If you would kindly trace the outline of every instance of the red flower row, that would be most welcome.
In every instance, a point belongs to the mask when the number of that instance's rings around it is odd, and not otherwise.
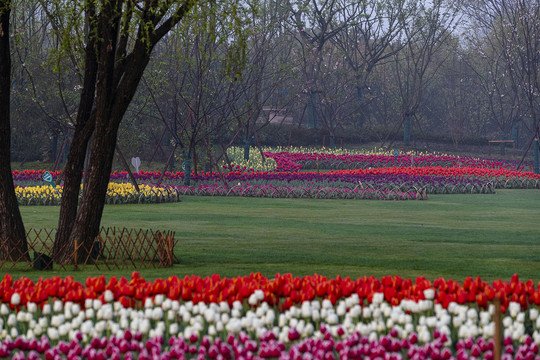
[[[436,166],[437,167],[394,167],[363,169],[357,169],[333,171],[327,173],[332,174],[354,175],[363,174],[379,175],[386,174],[402,174],[416,176],[432,176],[455,177],[470,177],[492,179],[502,178],[511,179],[519,178],[540,179],[540,175],[532,172],[526,172],[504,169],[495,169],[472,167],[454,167],[452,168]]]
[[[112,277],[107,281],[103,275],[98,277],[88,277],[84,285],[76,281],[70,276],[65,278],[55,277],[45,279],[41,278],[36,282],[24,277],[17,280],[6,274],[0,284],[0,302],[9,303],[14,292],[21,296],[21,304],[32,302],[42,305],[52,299],[84,303],[86,299],[98,299],[105,301],[105,290],[110,290],[115,299],[127,307],[140,306],[146,298],[160,294],[174,300],[201,302],[205,303],[226,301],[230,304],[237,300],[242,302],[257,290],[264,291],[264,301],[288,310],[292,305],[318,298],[328,299],[333,303],[342,298],[357,294],[361,303],[371,302],[375,293],[383,293],[386,301],[393,305],[398,305],[402,299],[425,300],[424,290],[432,289],[434,293],[434,301],[446,308],[450,302],[465,303],[476,303],[481,307],[486,307],[496,297],[500,297],[503,312],[511,301],[520,303],[523,310],[531,305],[540,306],[540,282],[536,287],[532,279],[525,282],[520,281],[516,273],[509,282],[497,280],[490,284],[478,278],[467,277],[462,284],[455,280],[439,278],[432,281],[420,276],[414,281],[396,276],[386,276],[379,279],[372,276],[355,279],[338,277],[332,279],[319,275],[296,277],[290,274],[278,274],[273,278],[264,277],[259,273],[231,278],[222,277],[216,274],[206,277],[193,275],[180,278],[175,276],[148,282],[135,271],[129,279]]]

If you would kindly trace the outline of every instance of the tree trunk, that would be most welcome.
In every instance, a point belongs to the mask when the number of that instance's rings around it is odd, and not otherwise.
[[[10,149],[11,145],[10,120],[11,63],[10,55],[9,32],[10,0],[0,0],[0,259],[13,261],[24,260],[30,260],[26,238],[26,235],[15,192],[11,168],[11,158]]]
[[[74,243],[69,241],[70,236],[76,218],[80,191],[80,187],[82,178],[87,146],[93,131],[94,125],[93,116],[88,122],[80,123],[76,126],[75,133],[70,148],[64,172],[64,183],[57,231],[53,248],[53,260],[57,263],[66,263],[71,262],[74,251]]]
[[[71,263],[75,248],[69,240],[76,217],[87,147],[95,127],[95,115],[92,111],[94,104],[97,73],[97,51],[101,48],[94,37],[90,37],[85,52],[85,69],[83,87],[77,115],[75,131],[70,147],[64,171],[64,182],[57,231],[53,248],[53,260],[58,263]],[[93,19],[96,14],[91,2],[87,13],[88,19]],[[95,21],[88,21],[91,27],[90,31],[94,31]]]

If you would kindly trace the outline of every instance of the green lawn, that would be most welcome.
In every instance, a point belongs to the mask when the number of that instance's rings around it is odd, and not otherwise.
[[[461,280],[467,276],[480,276],[487,281],[499,278],[508,279],[516,272],[524,279],[540,280],[540,190],[500,190],[494,195],[431,195],[428,201],[374,201],[200,197],[185,197],[181,203],[148,205],[114,205],[106,206],[102,226],[174,230],[179,241],[176,251],[180,263],[173,268],[140,271],[142,275],[150,279],[172,275],[183,276],[187,274],[235,276],[258,271],[269,277],[277,272],[303,275],[317,273],[333,277],[337,275],[355,277],[393,275],[414,278],[421,275],[431,279],[441,276]],[[20,207],[27,228],[52,228],[56,226],[58,207]],[[74,274],[79,279],[98,274],[130,276],[131,270],[111,272],[85,270]],[[36,277],[43,274],[29,272],[12,274]],[[58,272],[59,276],[68,276],[67,272]]]

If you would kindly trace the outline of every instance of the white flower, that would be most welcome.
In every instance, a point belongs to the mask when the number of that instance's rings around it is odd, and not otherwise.
[[[49,339],[53,341],[58,340],[59,336],[58,330],[57,329],[53,327],[49,327],[47,330],[47,334]]]
[[[216,336],[217,335],[217,331],[214,325],[212,323],[208,328],[208,335],[212,336]]]
[[[107,289],[104,293],[104,298],[105,302],[109,303],[113,301],[114,299],[114,295],[111,290]]]
[[[375,293],[373,296],[372,300],[372,304],[379,304],[383,303],[384,299],[384,294],[382,293]]]
[[[505,328],[509,328],[512,324],[512,318],[508,316],[507,316],[503,318],[503,325]]]
[[[51,305],[47,303],[43,305],[42,312],[43,315],[50,315],[51,311]]]
[[[29,329],[26,334],[27,339],[31,340],[36,338],[34,331],[31,329]]]
[[[20,304],[21,298],[19,294],[15,292],[14,292],[11,297],[11,304],[16,306]]]
[[[258,300],[260,301],[264,300],[264,292],[262,290],[258,289],[259,290],[255,290],[254,293]]]
[[[41,317],[40,319],[39,317],[38,324],[43,328],[47,328],[48,326],[48,321],[47,317]]]
[[[154,299],[154,302],[156,306],[161,306],[163,303],[164,299],[164,295],[162,294],[157,294]]]
[[[94,299],[93,304],[94,311],[95,310],[97,310],[101,308],[103,304],[102,303],[99,299]]]
[[[161,306],[164,311],[167,311],[171,309],[172,307],[172,301],[168,298],[166,298],[163,302]]]
[[[144,305],[145,308],[151,308],[153,307],[153,303],[151,298],[147,297],[145,300]]]
[[[53,304],[53,311],[56,312],[61,312],[63,309],[63,305],[62,301],[58,300],[55,300]]]
[[[216,329],[218,332],[222,332],[225,328],[224,323],[221,321],[217,321],[215,327],[216,325]]]
[[[17,328],[14,327],[10,329],[10,335],[12,338],[13,339],[17,338],[19,334],[18,335],[18,331]]]
[[[539,310],[536,308],[530,308],[529,313],[529,317],[531,320],[532,321],[536,321],[539,316]]]
[[[517,314],[516,319],[517,322],[524,323],[525,319],[525,313],[521,312]]]
[[[62,337],[67,335],[70,329],[69,325],[65,324],[63,324],[59,326],[58,329],[59,336],[61,336]]]
[[[152,314],[152,319],[157,321],[158,320],[162,320],[164,315],[163,312],[163,310],[159,307],[157,307],[153,309]]]
[[[95,315],[94,309],[92,308],[87,308],[85,312],[86,314],[86,318],[89,319],[93,319]]]
[[[19,311],[16,316],[18,322],[25,322],[26,320],[26,313],[23,311]]]
[[[519,303],[515,302],[510,302],[508,308],[510,316],[512,316],[514,319],[520,311],[521,310],[521,306]]]
[[[35,313],[37,310],[37,304],[33,302],[28,302],[26,306],[27,306],[27,311],[30,313]]]
[[[11,327],[12,327],[16,326],[17,322],[17,318],[15,314],[11,313],[8,317],[7,321],[7,325]]]
[[[337,315],[338,314],[332,313],[330,314],[329,314],[326,320],[328,324],[333,325],[335,325],[339,323],[339,319]]]
[[[434,289],[430,289],[425,289],[423,293],[424,293],[424,295],[425,299],[429,300],[433,300],[434,298],[435,293]]]
[[[171,323],[169,327],[169,332],[171,335],[175,335],[178,334],[179,328],[178,324],[176,323]]]
[[[219,304],[221,312],[226,313],[230,312],[230,308],[228,303],[224,301],[220,302]]]
[[[2,303],[0,307],[0,314],[6,316],[4,315],[8,315],[10,312],[8,306],[4,303]]]

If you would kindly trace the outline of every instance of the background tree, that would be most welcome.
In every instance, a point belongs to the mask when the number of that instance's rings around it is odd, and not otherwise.
[[[28,260],[26,235],[22,218],[17,203],[17,198],[15,194],[11,166],[11,157],[10,147],[11,143],[10,118],[11,66],[10,37],[10,22],[11,0],[1,0],[0,3],[0,247],[0,259],[16,261],[21,259]]]
[[[458,12],[453,3],[443,0],[435,0],[430,4],[418,3],[412,21],[404,26],[403,37],[396,46],[401,47],[401,41],[406,43],[404,49],[394,55],[396,78],[398,82],[401,101],[401,112],[399,122],[399,127],[403,126],[403,143],[410,146],[412,121],[415,116],[420,105],[425,88],[445,59],[435,56],[441,47],[451,35],[457,21]]]

